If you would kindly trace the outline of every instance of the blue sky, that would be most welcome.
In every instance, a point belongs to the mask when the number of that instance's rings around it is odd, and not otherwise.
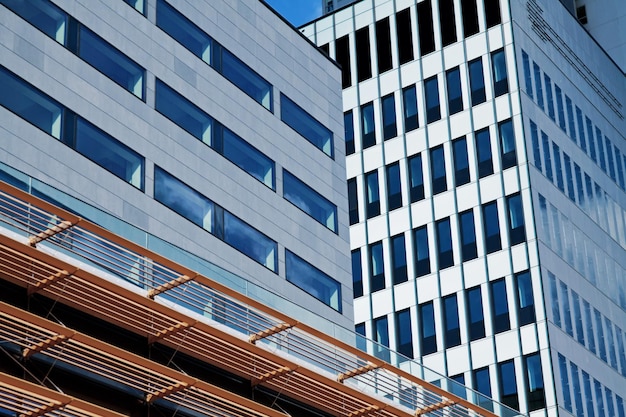
[[[322,12],[322,0],[266,0],[267,3],[291,23],[297,27],[314,19],[321,16]]]

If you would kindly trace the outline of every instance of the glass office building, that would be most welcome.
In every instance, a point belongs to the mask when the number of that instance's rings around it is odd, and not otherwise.
[[[590,34],[601,30],[599,22],[624,13],[623,4],[613,3],[600,7],[592,2],[562,2],[543,0],[360,0],[347,5],[323,1],[333,11],[302,27],[301,31],[341,65],[355,321],[355,331],[403,354],[408,365],[411,358],[531,416],[624,416],[626,392],[626,126],[626,78],[620,65],[624,42],[623,27],[604,33],[611,43],[606,52]],[[587,21],[581,20],[581,8],[586,3]]]

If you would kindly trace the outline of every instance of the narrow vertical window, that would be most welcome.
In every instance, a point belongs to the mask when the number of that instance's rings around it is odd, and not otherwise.
[[[426,224],[414,230],[415,263],[415,272],[417,277],[429,274],[431,270],[430,267],[429,244],[428,239],[428,234]]]
[[[374,356],[387,361],[389,360],[390,353],[389,349],[389,342],[388,321],[386,316],[382,316],[373,320],[374,334],[374,341],[378,343],[374,347]]]
[[[501,152],[501,164],[503,170],[517,165],[516,149],[514,132],[512,120],[510,119],[498,123],[498,130],[500,138]]]
[[[548,271],[549,284],[550,288],[550,301],[552,316],[552,320],[557,327],[562,328],[561,314],[560,309],[557,284],[556,276],[552,272]]]
[[[426,102],[426,122],[430,123],[441,119],[439,89],[437,76],[434,76],[424,81],[425,96]]]
[[[570,361],[570,370],[572,382],[572,387],[575,403],[576,409],[580,415],[584,415],[583,402],[583,393],[581,387],[580,381],[579,372],[577,365]]]
[[[492,395],[490,376],[488,367],[473,370],[473,386],[474,390],[483,395],[479,396],[477,404],[482,407],[488,410],[493,410],[493,403],[491,399]]]
[[[484,0],[484,5],[486,17],[486,23],[488,28],[495,26],[501,23],[501,13],[499,0]]]
[[[582,379],[584,391],[584,397],[586,400],[586,408],[588,417],[595,417],[594,404],[591,385],[591,379],[588,373],[581,369]],[[559,354],[559,361],[563,356]],[[570,390],[567,390],[568,395]],[[563,357],[563,362],[565,359]],[[571,405],[571,398],[570,403]]]
[[[391,41],[389,19],[388,17],[377,22],[375,27],[376,31],[377,62],[378,66],[378,73],[380,74],[389,70],[392,68]]]
[[[373,171],[365,174],[366,190],[366,215],[368,219],[376,216],[380,214],[380,203],[379,190],[378,171]]]
[[[497,97],[506,93],[509,91],[505,54],[503,49],[499,50],[491,53],[492,67],[492,72],[494,92],[494,96]]]
[[[601,383],[595,379],[593,379],[594,385],[595,399],[596,397],[597,412],[600,417],[606,416],[606,412],[604,403],[603,392],[603,387]]]
[[[510,329],[509,311],[507,297],[507,292],[505,280],[503,278],[490,283],[491,287],[491,298],[493,313],[493,328],[494,334],[500,333]]]
[[[374,113],[373,103],[371,102],[361,106],[360,110],[361,114],[361,136],[362,148],[365,149],[375,145],[376,143]]]
[[[436,222],[436,223],[438,254],[438,264],[440,270],[454,265],[454,258],[453,253],[451,232],[450,223],[450,219],[446,218]]]
[[[337,63],[341,66],[342,72],[342,88],[346,88],[352,86],[351,75],[351,62],[350,53],[349,36],[345,34],[345,36],[338,38],[335,43],[335,56]]]
[[[415,84],[411,86],[405,87],[402,91],[403,96],[404,118],[404,124],[405,132],[408,132],[414,130],[419,127],[418,118],[417,104],[416,89]]]
[[[355,32],[356,51],[357,71],[357,77],[359,83],[372,77],[371,61],[370,42],[369,26],[360,29]]]
[[[464,37],[468,37],[472,35],[477,34],[479,31],[478,14],[476,0],[461,0],[461,4],[463,23]]]
[[[539,66],[533,61],[533,75],[535,83],[536,92],[535,96],[536,96],[538,106],[545,111],[543,88],[541,74],[541,70]]]
[[[583,116],[581,109],[577,106],[575,106],[576,112],[576,117],[578,129],[578,140],[580,148],[585,152],[587,152],[586,149],[585,127],[584,123]]]
[[[598,156],[599,164],[603,172],[607,173],[607,168],[604,149],[604,145],[603,136],[601,131],[597,126],[595,130],[596,131],[596,135],[598,151]]]
[[[562,90],[559,86],[555,84],[555,91],[557,110],[559,127],[566,133],[566,128],[565,111],[564,107]]]
[[[569,336],[574,337],[572,322],[570,304],[569,298],[568,289],[567,285],[561,281],[559,281],[559,290],[560,308],[562,313],[562,317],[564,325],[564,329]]]
[[[482,58],[478,58],[473,60],[468,63],[469,76],[470,80],[471,100],[472,107],[473,106],[480,104],[486,101],[486,94],[485,89],[483,67]]]
[[[482,205],[483,217],[483,224],[485,244],[486,253],[491,253],[501,249],[501,244],[500,229],[499,225],[497,205],[496,201]]]
[[[500,390],[500,402],[505,405],[519,411],[519,403],[516,379],[515,365],[513,360],[509,360],[509,361],[498,363],[498,367]]]
[[[392,280],[393,280],[393,285],[408,281],[407,267],[405,239],[404,234],[400,234],[391,238],[390,242],[391,246],[391,255],[393,274]]]
[[[481,286],[478,286],[467,290],[467,298],[466,296],[469,319],[469,339],[472,341],[485,337],[484,315],[481,290]]]
[[[419,306],[421,323],[421,356],[426,355],[437,351],[437,346],[433,302],[425,303]]]
[[[608,137],[605,136],[604,139],[605,139],[606,151],[608,163],[609,174],[611,178],[612,178],[614,182],[617,182],[617,180],[613,155],[613,149],[612,144]]]
[[[544,160],[545,172],[545,176],[552,182],[554,182],[554,179],[552,165],[551,151],[550,146],[550,141],[547,135],[541,130],[541,135],[543,152]]]
[[[362,351],[366,352],[367,350],[367,341],[366,334],[365,323],[360,323],[355,325],[356,347]]]
[[[616,347],[613,335],[613,323],[604,315],[604,321],[606,329],[607,342],[607,346],[609,355],[609,365],[617,370],[618,366],[617,359],[615,351]]]
[[[576,335],[576,339],[581,345],[585,346],[585,337],[583,327],[583,320],[580,303],[580,299],[579,294],[572,290],[571,292],[572,302],[572,307],[574,314],[574,319]]]
[[[457,346],[461,344],[460,327],[459,322],[457,294],[453,294],[443,298],[443,306],[444,312],[443,312],[445,331],[445,338],[444,340],[446,348]]]
[[[563,161],[565,173],[565,177],[567,180],[567,190],[568,196],[572,202],[576,203],[575,197],[574,182],[574,178],[571,165],[571,159],[567,153],[563,152]]]
[[[592,310],[590,305],[587,301],[583,299],[583,311],[585,316],[586,330],[587,337],[588,343],[587,348],[596,355],[597,353],[595,338],[595,328],[592,314]]]
[[[475,145],[477,153],[478,167],[478,173],[479,179],[493,174],[493,165],[490,135],[489,128],[485,128],[475,132]]]
[[[370,293],[384,289],[385,287],[384,263],[382,242],[377,242],[369,245],[370,269]]]
[[[387,166],[386,169],[387,191],[387,199],[388,211],[396,209],[402,206],[402,198],[400,178],[400,172],[399,163],[397,162]]]
[[[396,351],[406,357],[410,359],[414,358],[413,349],[410,309],[405,309],[395,313],[395,317]]]
[[[444,153],[443,146],[441,145],[431,149],[430,154],[432,186],[432,191],[433,195],[443,192],[447,190],[447,183],[446,174]]]
[[[473,209],[471,209],[459,214],[460,229],[462,245],[462,260],[466,261],[477,258],[477,250],[475,230]]]
[[[576,144],[576,126],[572,100],[566,94],[565,96],[566,109],[567,115],[569,132],[569,136],[572,141]]]
[[[431,0],[426,0],[417,4],[417,13],[419,33],[420,53],[423,56],[435,51],[435,44],[433,24],[433,17]]]
[[[539,141],[538,129],[536,124],[531,120],[530,123],[531,136],[534,164],[539,171],[543,171],[542,166],[541,151]]]
[[[533,94],[532,77],[530,65],[530,59],[527,53],[522,49],[522,58],[523,68],[525,83],[525,88],[526,92],[531,99],[534,99]]]
[[[353,112],[352,110],[344,113],[344,129],[345,145],[345,149],[346,155],[349,155],[355,153],[354,133]]]
[[[511,246],[524,242],[526,239],[524,215],[521,197],[519,193],[506,197],[509,220],[509,238]]]
[[[460,186],[470,182],[469,164],[467,146],[465,136],[452,141],[453,159],[455,174],[455,186]]]
[[[382,107],[383,131],[383,139],[386,140],[397,136],[396,112],[395,101],[395,96],[393,93],[386,96],[381,99]]]
[[[412,61],[414,58],[412,33],[410,7],[396,13],[396,19],[397,39],[400,65]]]
[[[626,190],[626,185],[623,165],[622,164],[622,155],[620,151],[616,145],[614,145],[614,152],[616,163],[617,179],[618,177],[619,186],[624,190]],[[626,161],[626,158],[624,158],[624,161]]]
[[[587,129],[588,149],[588,153],[592,160],[597,164],[598,164],[596,149],[595,139],[593,129],[593,125],[590,119],[586,115],[585,117]]]
[[[544,390],[544,385],[540,355],[538,352],[524,357],[526,372],[526,382],[527,392],[528,410],[533,411],[545,408],[546,404]]]
[[[409,167],[410,193],[410,197],[411,203],[424,199],[423,169],[422,164],[422,158],[420,153],[409,158],[408,163]]]
[[[363,289],[362,269],[361,256],[361,252],[360,248],[351,252],[352,273],[353,289],[353,294],[354,298],[360,297],[364,294]]]
[[[456,67],[446,71],[446,83],[448,98],[448,110],[450,115],[457,113],[463,110],[463,103],[461,86],[460,73],[459,67]]]
[[[519,325],[521,326],[535,322],[535,309],[531,276],[529,271],[524,271],[515,275],[516,285],[517,283],[518,307],[518,317]]]
[[[453,0],[438,0],[439,10],[439,14],[441,34],[442,46],[447,46],[457,41],[456,24],[455,17],[454,4]]]
[[[359,222],[358,198],[356,178],[352,178],[347,180],[348,190],[349,216],[350,226]]]
[[[585,203],[585,196],[584,192],[583,183],[582,171],[579,165],[573,162],[574,168],[574,172],[576,183],[576,193],[579,205],[584,211]]]
[[[601,313],[595,308],[593,308],[594,314],[598,340],[597,339],[598,345],[598,353],[600,358],[606,363],[607,361],[607,354],[605,336]]]

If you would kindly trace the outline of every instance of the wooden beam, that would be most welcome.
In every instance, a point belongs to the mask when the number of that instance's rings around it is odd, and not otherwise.
[[[418,417],[431,412],[444,408],[449,407],[457,403],[455,403],[455,402],[445,398],[443,398],[442,401],[416,410],[414,414],[414,416]]]
[[[291,324],[285,323],[281,323],[281,324],[257,333],[253,334],[249,338],[249,342],[253,344],[257,341],[262,339],[289,329],[294,326]]]
[[[44,289],[53,283],[61,281],[67,278],[79,270],[75,268],[71,273],[66,270],[62,270],[58,272],[43,280],[39,281],[35,284],[31,286],[29,286],[28,291],[28,295],[31,295],[40,291]]]
[[[43,341],[35,344],[25,349],[22,354],[24,358],[27,358],[34,354],[38,353],[70,339],[67,335],[59,334]]]
[[[156,400],[186,389],[196,384],[195,383],[189,384],[184,382],[180,382],[175,384],[157,391],[146,396],[146,402],[151,403]]]
[[[272,379],[277,378],[288,373],[294,372],[298,368],[292,369],[288,367],[284,366],[276,370],[266,373],[259,376],[256,381],[252,381],[252,386],[255,386]]]
[[[194,279],[197,275],[190,276],[186,275],[182,275],[175,279],[165,283],[155,288],[148,291],[148,297],[152,299],[157,295],[181,285],[189,281]]]
[[[50,401],[49,403],[43,406],[33,410],[20,414],[20,417],[39,417],[50,412],[57,410],[66,406],[69,402]]]
[[[60,223],[35,235],[29,237],[29,246],[35,247],[37,243],[39,243],[59,233],[68,229],[75,224],[69,221],[65,220]]]
[[[181,322],[177,324],[166,329],[161,330],[154,335],[149,337],[148,344],[152,344],[161,339],[189,328],[195,325],[198,321],[195,321],[191,324],[185,322]]]
[[[373,405],[367,407],[360,410],[355,411],[348,414],[349,417],[356,417],[365,416],[378,411],[380,410],[380,407],[376,406],[377,405]]]
[[[337,381],[342,382],[346,379],[358,376],[359,375],[366,373],[372,370],[380,368],[380,366],[372,363],[368,363],[367,365],[361,367],[347,372],[341,373],[337,376]]]

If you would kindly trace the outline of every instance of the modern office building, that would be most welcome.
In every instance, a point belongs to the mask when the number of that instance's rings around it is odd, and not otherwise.
[[[356,331],[531,416],[624,417],[626,392],[626,120],[626,78],[618,60],[624,51],[624,30],[605,30],[592,16],[602,16],[616,27],[626,9],[618,2],[562,2],[543,0],[363,0],[354,2],[302,27],[301,31],[342,66],[342,75]],[[589,31],[580,23],[574,6],[586,3]],[[589,33],[605,33],[614,47],[609,55],[602,47],[607,42],[595,39]]]

